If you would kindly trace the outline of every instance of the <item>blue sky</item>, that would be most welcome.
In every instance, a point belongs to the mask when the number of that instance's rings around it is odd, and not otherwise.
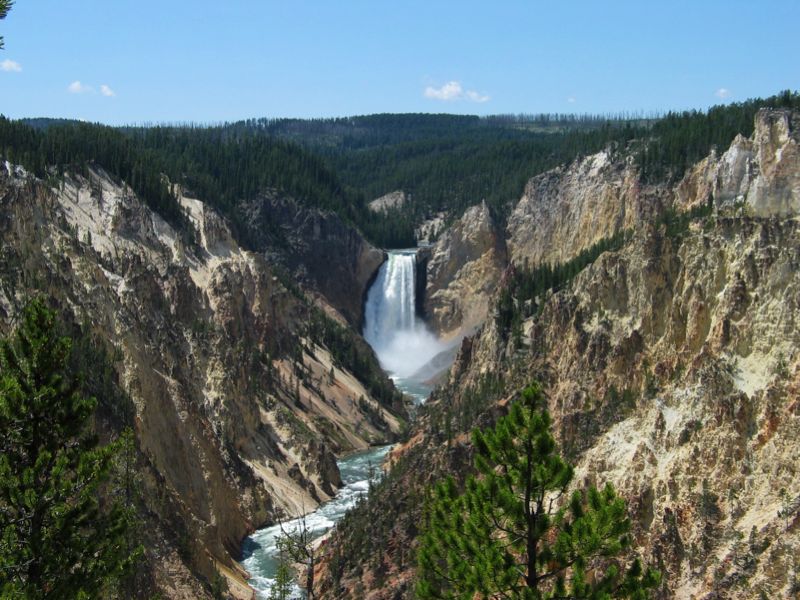
[[[440,1],[282,1],[18,0],[7,19],[0,22],[6,49],[0,52],[0,112],[11,117],[36,116],[69,117],[116,124],[170,121],[215,122],[261,116],[317,117],[389,112],[503,113],[657,111],[708,106],[800,87],[797,26],[800,21],[800,0],[755,0],[638,2]]]

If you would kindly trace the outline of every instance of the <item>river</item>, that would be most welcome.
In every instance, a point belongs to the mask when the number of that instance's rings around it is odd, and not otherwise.
[[[424,402],[431,389],[423,380],[429,371],[427,367],[448,350],[428,329],[416,313],[415,293],[416,269],[415,250],[390,251],[368,294],[365,309],[364,337],[374,349],[382,366],[400,389],[412,397],[417,404]],[[381,446],[341,458],[338,463],[343,485],[336,497],[305,517],[306,525],[317,538],[332,528],[369,488],[370,471],[377,478],[382,472],[380,467],[391,446]],[[266,599],[275,576],[277,551],[276,542],[281,533],[281,525],[275,525],[257,531],[244,540],[242,565],[251,574],[250,585],[255,589],[259,599]],[[282,524],[284,530],[291,530],[301,524],[301,519],[295,519]],[[298,587],[296,597],[303,597]]]
[[[338,522],[350,508],[354,507],[359,498],[368,492],[370,469],[376,478],[381,474],[380,466],[392,446],[381,446],[347,456],[339,460],[338,464],[344,486],[338,490],[336,497],[305,517],[306,526],[313,532],[314,537],[320,537]],[[242,552],[243,556],[242,564],[251,575],[250,584],[256,591],[259,598],[267,598],[275,574],[277,550],[276,541],[281,534],[281,525],[275,525],[257,531],[244,540]],[[301,523],[301,519],[293,519],[282,524],[284,530],[291,531]]]

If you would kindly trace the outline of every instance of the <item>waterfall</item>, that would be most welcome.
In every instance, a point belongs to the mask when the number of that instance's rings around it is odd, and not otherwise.
[[[445,348],[429,330],[416,314],[415,292],[416,280],[414,251],[391,251],[387,261],[381,266],[378,276],[369,291],[365,308],[365,320],[364,337],[375,351],[382,365],[394,378],[411,379],[426,365]]]

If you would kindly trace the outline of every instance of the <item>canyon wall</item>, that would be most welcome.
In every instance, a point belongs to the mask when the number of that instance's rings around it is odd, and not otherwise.
[[[335,455],[395,439],[406,415],[401,400],[379,401],[344,364],[311,322],[324,322],[324,314],[337,314],[318,297],[312,305],[295,286],[285,284],[262,253],[244,251],[235,241],[224,221],[200,200],[181,195],[179,199],[196,231],[192,242],[147,208],[125,185],[113,180],[97,166],[85,176],[69,175],[41,182],[8,163],[0,166],[0,240],[0,325],[7,334],[27,298],[42,293],[68,323],[72,323],[117,361],[112,364],[116,386],[132,401],[133,413],[123,423],[134,428],[150,587],[170,598],[207,598],[218,571],[227,579],[232,595],[250,598],[244,573],[235,561],[244,535],[281,516],[300,514],[332,496],[340,482]],[[338,236],[360,253],[369,255],[354,234]],[[355,343],[366,364],[378,364],[363,341]],[[380,263],[379,254],[365,272]],[[300,229],[304,236],[314,223]]]
[[[363,320],[363,303],[368,289],[385,257],[384,253],[367,242],[357,229],[346,223],[335,213],[305,207],[292,199],[274,192],[268,192],[240,205],[239,209],[247,225],[248,236],[253,240],[255,248],[266,253],[269,258],[286,269],[294,279],[303,283],[306,288],[317,293],[344,316],[353,327],[360,328]]]
[[[467,210],[437,241],[431,248],[424,251],[427,259],[426,277],[423,310],[426,320],[441,337],[448,339],[470,334],[487,318],[490,298],[506,265],[506,249],[503,235],[484,202]]]
[[[462,478],[471,461],[470,428],[490,425],[530,380],[542,380],[561,452],[577,467],[573,486],[613,484],[627,500],[637,553],[664,573],[659,598],[730,598],[795,597],[800,586],[800,483],[796,458],[800,425],[800,224],[798,220],[798,114],[780,110],[759,111],[751,139],[737,138],[728,150],[699,162],[676,185],[645,186],[622,154],[617,164],[599,155],[533,179],[509,223],[508,253],[511,260],[562,261],[621,229],[630,231],[621,249],[604,253],[560,289],[546,293],[537,312],[523,320],[517,340],[490,317],[475,336],[464,340],[446,385],[435,391],[406,443],[393,453],[391,472],[370,500],[334,537],[330,546],[361,561],[329,563],[320,587],[332,598],[344,598],[358,589],[366,599],[413,598],[415,540],[419,530],[426,486],[449,473]],[[664,219],[666,211],[710,205],[710,213],[675,226]],[[365,550],[388,547],[387,556],[370,561]],[[362,522],[369,522],[370,541],[363,541]]]

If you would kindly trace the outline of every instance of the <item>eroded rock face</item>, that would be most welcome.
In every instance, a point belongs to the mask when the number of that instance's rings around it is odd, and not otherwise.
[[[88,323],[94,338],[123,359],[115,364],[121,389],[132,399],[143,497],[147,505],[148,562],[155,588],[172,598],[201,598],[209,595],[200,578],[211,582],[219,569],[225,574],[236,597],[250,597],[244,574],[235,561],[243,536],[280,515],[295,515],[332,496],[341,483],[334,455],[391,439],[402,428],[397,407],[382,406],[352,374],[340,368],[322,342],[306,337],[309,307],[280,283],[262,254],[242,251],[221,218],[199,200],[180,197],[199,234],[198,247],[187,246],[173,228],[141,203],[131,192],[97,169],[88,178],[66,177],[56,189],[0,167],[0,236],[3,250],[0,265],[0,330],[6,333],[27,296],[44,292],[74,323]],[[362,248],[357,238],[350,238],[354,249]]]
[[[401,190],[396,190],[378,198],[368,203],[368,207],[371,211],[379,213],[391,209],[401,208],[406,203],[407,199],[406,193]]]
[[[793,458],[799,441],[797,396],[800,335],[792,324],[800,320],[800,229],[796,222],[745,219],[720,219],[713,228],[693,230],[684,241],[663,238],[658,231],[645,232],[621,252],[605,254],[575,280],[573,287],[550,298],[540,318],[526,323],[532,354],[526,367],[548,381],[549,402],[562,448],[577,463],[576,483],[603,484],[610,481],[628,500],[641,553],[652,561],[661,562],[670,594],[682,598],[723,592],[736,596],[758,595],[758,590],[783,598],[790,594],[800,539],[796,527],[787,527],[798,515],[794,511],[787,521],[778,515],[784,505],[800,502],[800,487]],[[495,350],[476,348],[472,356],[497,355]]]
[[[622,230],[631,228],[650,218],[660,207],[658,201],[649,194],[643,193],[636,170],[632,164],[618,162],[607,150],[577,161],[568,167],[561,167],[542,174],[530,180],[521,199],[509,217],[507,230],[510,261],[521,265],[527,260],[531,266],[547,263],[555,264],[567,261],[589,246]]]
[[[754,132],[750,140],[738,135],[728,150],[719,157],[713,154],[690,170],[677,190],[676,203],[680,209],[712,198],[718,211],[724,214],[743,214],[761,217],[784,217],[800,214],[800,114],[785,110],[774,110],[762,109],[756,115]]]
[[[798,149],[800,116],[789,111],[763,109],[756,116],[754,134],[748,139],[738,135],[722,156],[715,152],[695,165],[673,189],[665,185],[646,185],[641,182],[632,160],[623,158],[612,148],[539,175],[529,181],[522,197],[510,215],[505,233],[507,251],[503,248],[502,235],[493,231],[490,217],[474,207],[431,247],[425,309],[432,326],[445,335],[454,331],[466,331],[486,319],[484,284],[495,285],[507,262],[519,265],[556,264],[566,262],[594,244],[625,230],[632,231],[654,221],[666,209],[687,210],[712,201],[718,214],[785,217],[800,213],[800,153]],[[476,300],[459,300],[474,295]],[[478,260],[482,251],[487,257]]]
[[[545,296],[540,314],[524,321],[520,347],[490,319],[474,338],[464,341],[446,387],[438,392],[407,443],[394,453],[400,473],[363,511],[376,516],[384,506],[413,506],[431,479],[464,472],[469,448],[469,428],[491,424],[523,387],[536,378],[543,382],[561,451],[576,467],[574,486],[613,484],[627,500],[637,552],[664,573],[663,597],[690,598],[796,597],[800,563],[800,479],[797,464],[800,428],[800,224],[789,209],[800,164],[790,168],[795,147],[789,126],[797,117],[783,111],[759,112],[753,139],[737,138],[726,153],[699,162],[676,188],[659,191],[662,206],[691,207],[713,200],[717,212],[670,237],[665,227],[642,220],[620,251],[604,253],[565,288]],[[413,597],[413,565],[404,549],[414,544],[421,507],[394,528],[390,532],[398,547],[379,565],[383,586],[370,588],[375,572],[343,569],[339,575],[346,591],[366,587],[370,599]],[[602,199],[613,209],[612,196],[588,197],[574,190],[569,195],[553,196],[552,219],[542,211],[537,222],[550,223],[558,232],[573,208],[558,205],[581,197],[587,204]],[[620,207],[598,222],[614,223],[630,212]],[[497,391],[484,391],[484,405],[476,407],[476,396],[489,380]],[[605,166],[622,183],[627,166]],[[641,199],[622,193],[618,202],[641,203]],[[474,415],[455,430],[452,425],[466,414]],[[594,187],[603,169],[586,181]],[[559,186],[564,174],[552,173]],[[590,217],[578,210],[578,220]]]
[[[489,300],[506,265],[506,251],[502,233],[494,221],[486,204],[482,203],[467,210],[462,217],[447,230],[429,251],[424,299],[424,313],[429,324],[444,338],[453,338],[471,332],[487,318],[489,307]]]
[[[354,227],[343,222],[337,214],[303,207],[291,199],[271,193],[262,195],[241,208],[249,225],[249,232],[258,248],[267,251],[270,258],[281,263],[300,280],[323,295],[353,326],[360,327],[363,317],[363,302],[367,289],[385,258],[384,253],[370,244]]]

